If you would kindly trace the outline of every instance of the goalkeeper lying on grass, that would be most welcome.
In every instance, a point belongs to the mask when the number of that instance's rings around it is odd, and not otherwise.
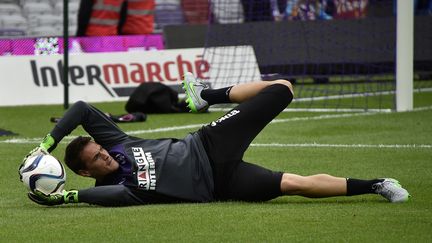
[[[207,89],[190,73],[186,73],[183,82],[189,108],[194,112],[206,110],[208,106],[220,103],[238,103],[240,104],[220,118],[181,139],[144,139],[128,136],[100,111],[84,102],[75,103],[36,149],[29,156],[53,151],[62,138],[72,132],[77,126],[82,125],[91,137],[77,137],[67,146],[64,161],[68,167],[78,175],[95,178],[96,183],[95,187],[79,190],[65,191],[61,194],[47,196],[37,191],[28,193],[29,198],[37,203],[45,205],[57,205],[67,203],[84,203],[108,206],[123,206],[156,203],[201,202],[224,201],[228,200],[253,202],[270,200],[283,195],[298,195],[312,198],[368,194],[379,194],[391,202],[403,202],[408,200],[410,194],[394,179],[382,179],[364,180],[336,177],[325,174],[306,176],[274,171],[243,161],[243,155],[252,141],[267,124],[289,105],[293,98],[293,88],[290,82],[282,80],[246,83],[220,89]]]

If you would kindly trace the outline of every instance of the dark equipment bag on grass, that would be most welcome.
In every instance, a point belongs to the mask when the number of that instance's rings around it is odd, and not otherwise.
[[[169,87],[161,83],[154,82],[152,83],[142,83],[134,90],[126,104],[125,108],[128,113],[138,112],[142,112],[147,114],[152,113],[171,113],[188,112],[188,110],[185,101],[179,101],[178,97],[178,93]]]

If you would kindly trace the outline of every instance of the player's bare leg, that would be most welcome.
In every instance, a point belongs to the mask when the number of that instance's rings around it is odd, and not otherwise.
[[[282,177],[281,184],[281,190],[284,195],[298,195],[313,198],[326,197],[339,196],[343,196],[347,194],[347,187],[346,178],[336,177],[325,174],[320,174],[308,176],[302,176],[288,173],[284,173]]]
[[[366,180],[361,180],[357,179],[336,177],[325,174],[320,174],[308,176],[302,176],[288,173],[284,173],[281,182],[281,192],[285,195],[297,195],[311,198],[315,198],[339,196],[349,196],[365,194],[379,194],[391,202],[405,202],[409,200],[410,195],[407,190],[402,187],[397,180],[389,178]]]
[[[230,92],[229,95],[231,102],[236,103],[241,103],[255,96],[263,89],[269,86],[277,83],[285,85],[290,89],[292,94],[294,94],[292,85],[289,81],[281,79],[277,80],[271,81],[258,81],[247,83],[238,84],[232,87]]]

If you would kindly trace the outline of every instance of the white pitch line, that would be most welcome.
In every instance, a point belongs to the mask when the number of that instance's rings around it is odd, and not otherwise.
[[[424,148],[431,149],[432,145],[428,144],[329,144],[309,143],[305,143],[297,144],[299,143],[291,144],[270,143],[266,144],[258,143],[254,143],[250,145],[253,147],[310,147],[314,148],[319,147],[344,148],[393,148],[397,149],[406,148],[410,149],[411,148]]]
[[[282,119],[275,119],[270,123],[280,123],[300,121],[319,120],[329,119],[344,118],[360,116],[366,116],[370,115],[381,114],[374,112],[367,112],[363,113],[336,114],[314,116],[308,117],[297,117]],[[172,131],[176,131],[188,129],[199,128],[207,124],[190,124],[192,125],[176,126],[166,127],[151,129],[142,130],[126,131],[127,135],[131,135],[148,134],[162,132]],[[0,143],[11,144],[32,144],[39,143],[44,138],[16,138],[10,139],[0,141]],[[422,107],[414,109],[414,111],[419,111],[428,110],[432,109],[432,105],[427,107]],[[72,140],[75,136],[68,136],[63,139],[63,142]]]
[[[400,149],[432,149],[432,144],[331,144],[309,143],[294,143],[290,144],[290,143],[286,144],[276,143],[253,143],[249,146],[254,147],[263,147],[278,148],[282,147],[303,148],[320,148],[318,147],[325,148],[379,148]],[[29,139],[13,139],[0,141],[4,143],[17,144],[34,144],[41,141],[35,138]],[[70,140],[74,137],[70,136],[60,143],[67,143],[67,140]]]

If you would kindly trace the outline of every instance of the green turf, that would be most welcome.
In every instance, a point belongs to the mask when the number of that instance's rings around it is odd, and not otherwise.
[[[241,203],[237,202],[200,204],[156,205],[121,208],[106,208],[82,204],[45,207],[35,204],[26,198],[26,190],[18,179],[17,168],[22,158],[37,143],[13,144],[3,142],[13,137],[0,137],[1,166],[0,171],[0,242],[151,242],[329,242],[432,242],[432,196],[430,192],[432,187],[432,148],[379,148],[251,147],[245,155],[246,160],[277,170],[287,171],[304,175],[318,173],[329,173],[333,175],[364,178],[385,177],[395,177],[409,190],[413,197],[407,204],[390,204],[380,197],[372,195],[323,199],[310,199],[299,197],[282,197],[266,203]],[[316,143],[321,144],[417,144],[432,144],[432,109],[422,111],[378,114],[316,120],[288,121],[269,124],[253,143],[267,144],[271,143],[290,144]],[[0,107],[0,127],[20,134],[17,138],[42,138],[54,125],[48,121],[50,116],[60,116],[63,111],[61,106],[26,106],[22,107]],[[217,111],[205,114],[150,115],[147,122],[121,125],[124,130],[132,131],[206,123],[223,114]],[[82,188],[92,186],[93,180],[79,177],[68,170],[67,188]],[[162,137],[182,137],[194,128],[174,131],[157,133],[143,133],[136,136],[151,138]],[[123,111],[123,103],[105,103],[95,105],[105,111],[117,114]],[[288,119],[296,117],[315,117],[325,115],[321,113],[307,113],[287,112],[281,114],[277,119]],[[431,92],[415,95],[416,106],[432,106]],[[62,159],[65,144],[61,143],[53,154]],[[73,134],[84,133],[81,129]]]
[[[387,93],[395,90],[395,82],[380,82],[342,83],[335,81],[333,81],[327,84],[308,84],[304,85],[300,83],[295,85],[296,98],[300,100],[304,98],[308,100],[303,100],[292,105],[293,108],[327,108],[350,109],[395,109],[395,95]],[[429,89],[432,87],[432,81],[428,80],[418,80],[413,83],[415,91]],[[311,100],[310,97],[338,97],[342,95],[347,95],[345,99],[334,98],[322,100]],[[350,97],[350,95],[360,94],[361,93],[368,93],[369,95],[359,97]]]

